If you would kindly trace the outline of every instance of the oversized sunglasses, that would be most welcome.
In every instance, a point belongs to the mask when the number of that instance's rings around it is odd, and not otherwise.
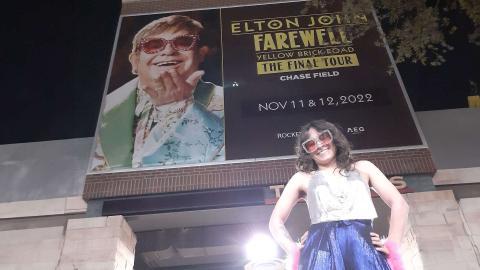
[[[145,39],[142,40],[136,50],[141,50],[148,54],[154,54],[159,52],[163,50],[169,43],[172,47],[172,48],[178,51],[187,51],[192,49],[196,44],[199,39],[199,35],[182,35],[184,36],[179,36],[171,40],[163,39],[165,38]]]
[[[332,142],[333,138],[332,133],[328,130],[323,130],[318,134],[318,138],[311,138],[307,140],[302,143],[302,148],[309,154],[314,152],[318,150],[321,146],[329,143]]]

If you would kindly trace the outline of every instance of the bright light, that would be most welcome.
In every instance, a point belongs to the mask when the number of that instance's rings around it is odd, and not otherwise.
[[[277,246],[271,237],[264,234],[258,234],[253,236],[251,240],[245,245],[247,257],[248,261],[256,262],[274,259],[277,257]]]

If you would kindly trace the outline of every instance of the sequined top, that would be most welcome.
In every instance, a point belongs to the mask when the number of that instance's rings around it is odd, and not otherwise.
[[[377,217],[377,213],[374,207],[369,188],[362,179],[358,171],[354,170],[347,173],[346,176],[332,176],[326,177],[324,173],[320,171],[314,172],[308,186],[306,200],[312,224],[329,221],[360,219],[368,219],[372,220]]]

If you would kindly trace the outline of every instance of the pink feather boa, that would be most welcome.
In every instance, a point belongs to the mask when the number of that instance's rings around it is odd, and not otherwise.
[[[387,259],[387,261],[389,265],[392,270],[405,270],[402,260],[399,250],[399,248],[397,244],[391,241],[386,241],[385,244],[384,244],[389,253]]]
[[[287,269],[294,270],[298,270],[300,255],[300,248],[296,247],[295,247],[292,253],[291,258],[291,268],[285,268]]]

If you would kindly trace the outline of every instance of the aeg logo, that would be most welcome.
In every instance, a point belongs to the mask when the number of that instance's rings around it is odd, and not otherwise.
[[[347,133],[355,135],[358,134],[365,132],[365,127],[361,126],[357,127],[351,127],[347,128]]]

